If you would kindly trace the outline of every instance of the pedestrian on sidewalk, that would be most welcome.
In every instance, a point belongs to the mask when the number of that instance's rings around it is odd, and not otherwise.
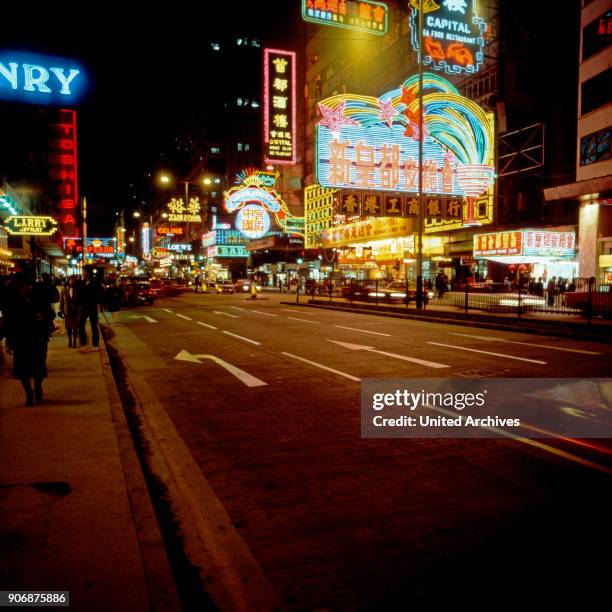
[[[46,358],[49,338],[54,328],[53,323],[54,316],[50,300],[50,295],[40,283],[34,283],[32,278],[26,273],[21,273],[15,276],[7,304],[5,321],[6,325],[7,351],[13,355],[13,377],[20,380],[26,394],[26,406],[32,406],[35,399],[38,404],[43,400],[42,380],[47,376]],[[34,391],[31,385],[34,379]]]
[[[68,284],[63,289],[60,299],[60,316],[63,317],[65,327],[68,337],[68,344],[69,348],[76,348],[78,332],[80,320],[80,310],[76,295],[78,280],[76,275],[72,275],[68,280]]]
[[[98,316],[99,305],[103,303],[104,299],[104,289],[100,280],[89,265],[84,268],[84,278],[79,284],[77,290],[77,299],[80,309],[79,337],[80,345],[79,352],[91,352],[99,350],[99,339]],[[90,321],[92,342],[91,347],[88,346],[86,329],[87,321]]]
[[[548,281],[547,288],[547,302],[549,307],[554,306],[556,291],[557,293],[557,286],[556,277],[554,276]]]
[[[107,285],[104,294],[105,301],[104,304],[106,312],[110,313],[111,320],[105,319],[110,323],[114,323],[118,312],[119,312],[121,303],[121,293],[115,278],[112,278]]]

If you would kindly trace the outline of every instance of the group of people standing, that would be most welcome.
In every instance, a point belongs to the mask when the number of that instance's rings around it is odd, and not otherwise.
[[[13,356],[13,377],[20,380],[26,395],[26,407],[43,401],[42,381],[47,375],[46,363],[48,342],[52,334],[61,328],[55,324],[57,318],[63,319],[68,338],[68,348],[76,348],[78,338],[81,352],[99,351],[98,307],[102,304],[111,302],[93,268],[85,268],[82,279],[72,275],[64,285],[47,274],[43,274],[37,282],[32,275],[26,272],[13,274],[0,281],[0,341],[5,337],[7,352]],[[88,320],[91,327],[91,346],[88,345],[86,328]]]

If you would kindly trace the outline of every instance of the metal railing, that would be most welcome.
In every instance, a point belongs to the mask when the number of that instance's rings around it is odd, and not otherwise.
[[[424,309],[459,311],[480,311],[520,317],[538,315],[575,315],[590,321],[593,317],[612,318],[612,292],[606,291],[606,287],[596,287],[594,278],[587,279],[581,278],[547,282],[523,277],[520,282],[504,283],[458,281],[450,285],[440,281],[426,284]],[[329,303],[382,305],[397,308],[416,309],[416,284],[405,281],[367,280],[346,279],[341,281],[308,282],[305,292],[310,299],[323,299]]]

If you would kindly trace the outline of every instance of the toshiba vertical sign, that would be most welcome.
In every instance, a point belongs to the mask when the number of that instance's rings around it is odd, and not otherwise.
[[[51,123],[51,136],[49,145],[50,153],[50,177],[55,185],[55,194],[57,214],[60,226],[60,232],[62,236],[74,237],[79,235],[78,212],[78,178],[76,110],[59,109],[57,113],[57,121]]]
[[[264,49],[264,90],[263,94],[264,132],[264,160],[266,164],[295,164],[296,155],[296,52],[272,49]]]

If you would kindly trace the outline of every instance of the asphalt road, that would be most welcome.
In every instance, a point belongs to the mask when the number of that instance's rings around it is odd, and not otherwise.
[[[595,553],[607,554],[612,538],[610,517],[612,449],[606,441],[543,440],[539,447],[520,440],[410,439],[361,439],[360,434],[360,378],[472,377],[609,377],[612,347],[602,344],[283,305],[279,294],[263,294],[255,301],[242,295],[187,295],[159,300],[152,306],[119,313],[123,338],[131,343],[126,359],[133,360],[162,405],[256,560],[287,607],[298,609],[357,609],[431,604],[437,601],[535,601],[604,592],[607,569]]]

